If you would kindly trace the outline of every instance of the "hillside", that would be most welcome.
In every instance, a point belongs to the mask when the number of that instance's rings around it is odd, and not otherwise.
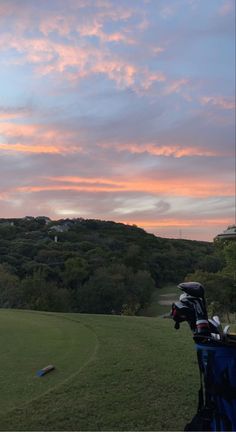
[[[172,321],[160,319],[118,316],[41,313],[42,312],[2,310],[0,312],[0,369],[5,372],[0,377],[0,430],[123,430],[183,430],[184,426],[195,412],[197,404],[197,393],[199,385],[198,367],[190,330],[185,324],[179,332],[174,330]],[[43,378],[36,377],[37,370],[51,363],[57,368]]]
[[[213,243],[184,240],[165,239],[146,233],[143,229],[109,221],[76,219],[53,221],[45,217],[26,217],[21,219],[0,219],[0,307],[21,308],[54,311],[117,314],[135,314],[148,305],[155,289],[170,283],[182,281],[187,274],[196,270],[217,271],[221,266],[220,259],[214,254]]]

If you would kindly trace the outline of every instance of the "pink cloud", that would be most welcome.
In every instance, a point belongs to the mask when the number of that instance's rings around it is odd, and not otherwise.
[[[223,152],[214,151],[199,147],[190,145],[186,147],[182,146],[178,144],[164,145],[159,145],[151,143],[144,144],[140,145],[140,144],[129,143],[127,144],[119,144],[116,148],[118,152],[126,151],[130,153],[136,154],[140,154],[147,153],[154,156],[162,156],[179,158],[184,157],[203,156],[208,157],[217,156],[221,157]],[[101,146],[105,148],[111,146],[108,144],[102,144]]]
[[[156,73],[150,72],[146,69],[147,70],[144,70],[142,82],[141,87],[142,89],[147,90],[151,87],[153,83],[158,82],[165,82],[166,80],[167,79],[165,74],[161,72],[154,72]]]
[[[182,90],[182,88],[186,86],[189,82],[190,81],[186,78],[180,78],[182,79],[175,80],[171,82],[166,86],[164,90],[164,94],[169,95],[169,94],[178,93]]]
[[[63,36],[68,36],[70,33],[72,28],[73,22],[73,18],[67,16],[57,15],[53,16],[43,17],[41,20],[39,24],[39,29],[45,36],[49,36],[50,33],[55,31],[59,34]]]
[[[39,25],[40,30],[44,36],[49,37],[51,32],[57,32],[59,35],[68,37],[72,40],[71,32],[74,28],[81,38],[87,38],[95,36],[103,43],[114,42],[121,42],[127,44],[131,44],[135,43],[134,39],[129,36],[126,32],[121,32],[106,33],[103,29],[103,23],[101,19],[99,20],[96,16],[87,20],[87,22],[79,22],[75,17],[71,16],[59,16],[50,16],[42,19]]]
[[[219,9],[219,15],[224,16],[225,16],[234,12],[235,7],[235,3],[234,0],[228,0],[223,3],[223,4]]]
[[[112,42],[123,42],[127,44],[134,44],[135,40],[129,36],[128,35],[127,33],[123,32],[106,33],[103,29],[103,23],[98,21],[99,20],[95,19],[91,22],[85,23],[86,24],[81,24],[77,26],[77,30],[80,35],[80,36],[87,37],[95,36],[99,38],[103,43]]]
[[[48,126],[37,124],[21,124],[8,122],[0,123],[0,132],[3,138],[6,142],[0,144],[0,151],[15,153],[44,153],[53,154],[51,153],[64,154],[79,153],[84,152],[83,148],[78,142],[79,139],[77,134],[69,130],[61,130],[49,125]]]
[[[118,56],[113,49],[113,43],[135,44],[137,39],[137,32],[142,32],[147,24],[146,12],[139,7],[128,7],[112,2],[96,2],[96,9],[93,2],[88,1],[80,2],[69,1],[67,11],[64,15],[60,12],[55,13],[49,12],[46,16],[40,8],[37,17],[33,6],[26,6],[25,14],[21,16],[21,9],[19,8],[21,27],[17,27],[14,33],[2,33],[0,40],[0,47],[4,50],[13,49],[22,55],[17,57],[13,55],[6,60],[10,64],[22,64],[29,63],[34,66],[34,71],[40,76],[51,74],[58,74],[57,79],[66,79],[73,82],[97,73],[103,74],[109,79],[115,82],[118,87],[132,87],[137,93],[140,89],[147,90],[156,82],[164,81],[166,76],[160,71],[150,71],[146,68],[137,65],[136,60],[128,61],[120,52]],[[28,20],[35,30],[38,29],[44,37],[34,37],[24,36],[29,29]],[[112,22],[118,22],[122,24],[118,31],[108,32],[104,24]],[[66,43],[56,42],[52,35],[53,31],[67,39]],[[96,47],[92,43],[90,36],[97,36],[101,45]],[[17,16],[18,7],[15,3],[13,15]],[[157,47],[155,53],[161,52],[163,48]],[[133,17],[137,18],[133,24],[129,19]]]
[[[88,44],[84,47],[56,43],[49,40],[41,39],[35,39],[27,40],[23,38],[19,39],[9,38],[8,45],[25,55],[25,62],[33,63],[36,67],[36,70],[39,75],[44,75],[54,73],[63,73],[63,78],[70,80],[76,80],[96,74],[103,74],[116,83],[120,87],[135,87],[136,83],[139,88],[147,89],[156,81],[163,82],[166,78],[162,72],[151,72],[146,68],[139,67],[129,62],[114,54],[106,48],[102,49],[93,47]],[[75,67],[75,72],[68,71],[70,67]],[[3,38],[0,42],[4,46]]]
[[[101,59],[96,62],[91,69],[91,72],[96,74],[101,73],[106,75],[112,80],[116,81],[119,86],[124,86],[122,85],[131,86],[135,83],[135,78],[138,72],[138,70],[134,65],[126,63],[120,60]]]
[[[10,120],[25,117],[25,116],[30,114],[30,112],[28,109],[24,108],[19,108],[1,107],[0,105],[0,122],[2,122],[3,120],[4,123]],[[1,127],[3,123],[0,123],[0,132],[2,129],[2,127]]]
[[[4,4],[4,2],[0,4],[0,16],[1,18],[9,16],[13,11],[14,13],[14,6],[13,6],[9,3],[5,2]]]
[[[202,105],[207,105],[216,107],[221,109],[228,110],[234,110],[235,108],[235,101],[233,98],[229,98],[220,96],[205,96],[201,97],[200,101]]]

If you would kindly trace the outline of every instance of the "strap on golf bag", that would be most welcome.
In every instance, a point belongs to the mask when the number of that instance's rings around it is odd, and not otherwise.
[[[236,349],[232,347],[222,346],[214,346],[201,344],[196,345],[200,375],[200,383],[198,407],[197,413],[193,418],[191,422],[186,425],[184,431],[236,431]]]

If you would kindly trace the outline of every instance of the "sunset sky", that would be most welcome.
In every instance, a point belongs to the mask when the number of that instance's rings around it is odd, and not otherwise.
[[[235,101],[234,97],[235,51],[234,0],[0,0],[0,218],[45,215],[53,219],[81,217],[92,218],[135,224],[158,236],[210,240],[234,221],[235,193]]]

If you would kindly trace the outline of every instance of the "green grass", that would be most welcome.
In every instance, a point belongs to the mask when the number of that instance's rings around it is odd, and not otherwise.
[[[31,312],[12,311],[0,310],[0,352],[1,356],[0,361],[1,378],[0,413],[10,410],[23,403],[38,397],[42,394],[50,390],[55,385],[57,386],[62,383],[80,368],[84,366],[94,353],[97,341],[96,336],[92,331],[77,321],[75,322],[53,316]],[[36,378],[36,371],[49,364],[56,364],[57,371],[47,376],[47,380]]]
[[[173,322],[159,318],[64,314],[50,314],[37,312],[0,310],[0,430],[59,430],[106,430],[133,431],[148,430],[159,431],[182,430],[196,411],[199,382],[197,361],[190,331],[184,324],[179,332],[173,329]],[[51,363],[55,365],[56,370],[42,378],[35,377],[35,371]]]

